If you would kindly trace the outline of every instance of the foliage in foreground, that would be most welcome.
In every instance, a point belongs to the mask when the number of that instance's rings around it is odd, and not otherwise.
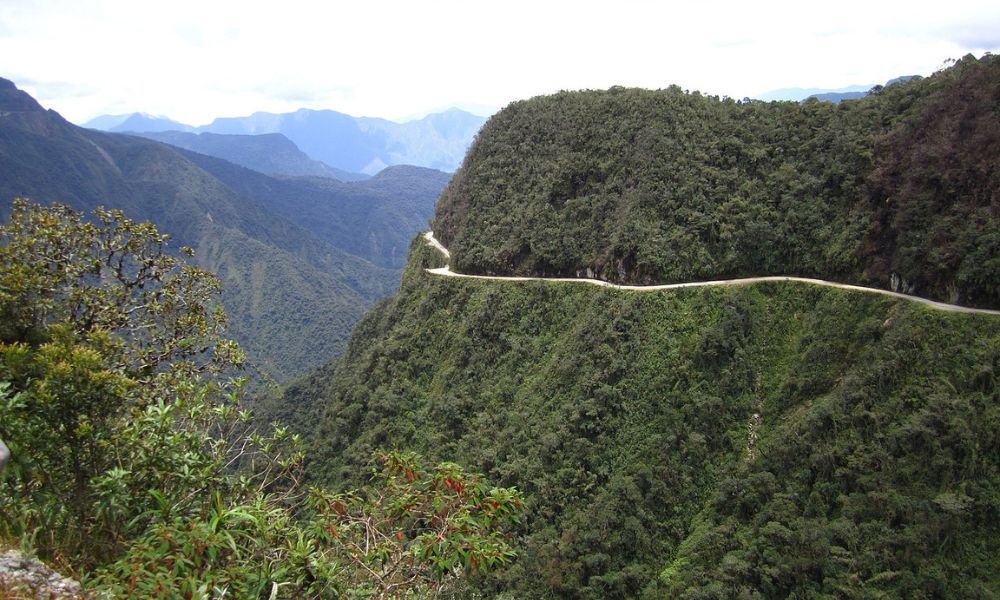
[[[309,505],[299,484],[303,457],[297,438],[278,426],[265,435],[251,430],[249,414],[240,409],[240,381],[224,377],[243,360],[238,347],[221,337],[225,319],[215,302],[218,280],[163,251],[169,240],[148,223],[134,223],[117,211],[98,210],[91,222],[64,206],[43,208],[16,201],[11,223],[0,230],[0,437],[10,446],[14,458],[0,481],[0,535],[38,551],[39,555],[81,575],[91,588],[122,597],[337,597],[344,594],[382,598],[421,590],[452,588],[468,573],[507,563],[514,556],[502,531],[514,522],[521,500],[514,490],[488,488],[480,478],[448,463],[425,475],[418,456],[389,453],[375,483],[356,493],[336,496],[313,489]]]

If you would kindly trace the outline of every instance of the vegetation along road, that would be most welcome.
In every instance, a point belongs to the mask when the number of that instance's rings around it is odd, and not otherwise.
[[[548,281],[582,283],[618,289],[640,291],[651,291],[708,286],[722,286],[743,285],[771,281],[786,281],[807,283],[869,293],[875,293],[920,303],[945,311],[954,312],[1000,315],[1000,310],[973,308],[940,302],[916,296],[875,288],[833,282],[819,279],[790,276],[771,276],[669,284],[644,286],[616,284],[601,280],[585,278],[567,278],[512,276],[475,275],[452,272],[449,266],[425,269],[431,274],[446,276],[505,281]],[[434,236],[432,230],[423,234],[428,243],[443,253],[445,257],[450,259],[450,253]]]

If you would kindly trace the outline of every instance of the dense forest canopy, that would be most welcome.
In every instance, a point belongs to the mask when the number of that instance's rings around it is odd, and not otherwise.
[[[740,101],[685,92],[676,86],[658,91],[617,88],[605,91],[567,92],[514,103],[486,123],[464,163],[440,200],[434,230],[452,251],[457,269],[466,272],[575,275],[589,273],[615,282],[660,283],[767,274],[815,276],[874,285],[977,306],[1000,306],[1000,58],[988,55],[978,60],[970,56],[934,76],[891,85],[862,99],[838,104]]]
[[[888,596],[978,597],[998,589],[1000,445],[1000,320],[993,316],[946,313],[905,301],[798,283],[779,283],[641,293],[560,283],[483,281],[438,277],[421,269],[441,263],[440,254],[417,240],[400,295],[371,312],[359,325],[343,360],[292,387],[285,402],[300,411],[298,426],[321,422],[313,435],[308,470],[323,483],[350,487],[372,449],[394,447],[457,460],[525,493],[528,518],[521,560],[484,585],[485,591],[529,598],[684,597],[688,598]]]

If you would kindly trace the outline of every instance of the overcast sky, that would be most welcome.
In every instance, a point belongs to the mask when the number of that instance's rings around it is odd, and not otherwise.
[[[281,112],[302,108],[328,108],[354,115],[400,119],[449,106],[502,107],[511,101],[565,89],[602,88],[617,85],[663,88],[671,84],[706,93],[740,98],[783,87],[832,88],[881,82],[902,74],[931,74],[951,58],[1000,51],[1000,1],[951,0],[944,2],[863,0],[763,2],[608,0],[603,2],[529,0],[358,1],[246,0],[0,0],[0,73],[70,120],[80,123],[98,115],[142,111],[199,126],[218,116],[242,116],[259,110]]]

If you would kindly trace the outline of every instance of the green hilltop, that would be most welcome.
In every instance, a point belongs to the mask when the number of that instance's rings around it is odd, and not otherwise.
[[[565,93],[514,103],[487,123],[438,205],[434,231],[455,255],[455,266],[463,272],[572,275],[586,273],[617,282],[658,283],[768,274],[815,276],[905,290],[925,296],[977,306],[1000,306],[1000,225],[997,208],[1000,179],[1000,129],[996,100],[1000,60],[988,55],[981,60],[969,57],[929,78],[893,85],[859,100],[839,103],[740,102],[685,92],[676,87],[658,91],[630,89]]]

